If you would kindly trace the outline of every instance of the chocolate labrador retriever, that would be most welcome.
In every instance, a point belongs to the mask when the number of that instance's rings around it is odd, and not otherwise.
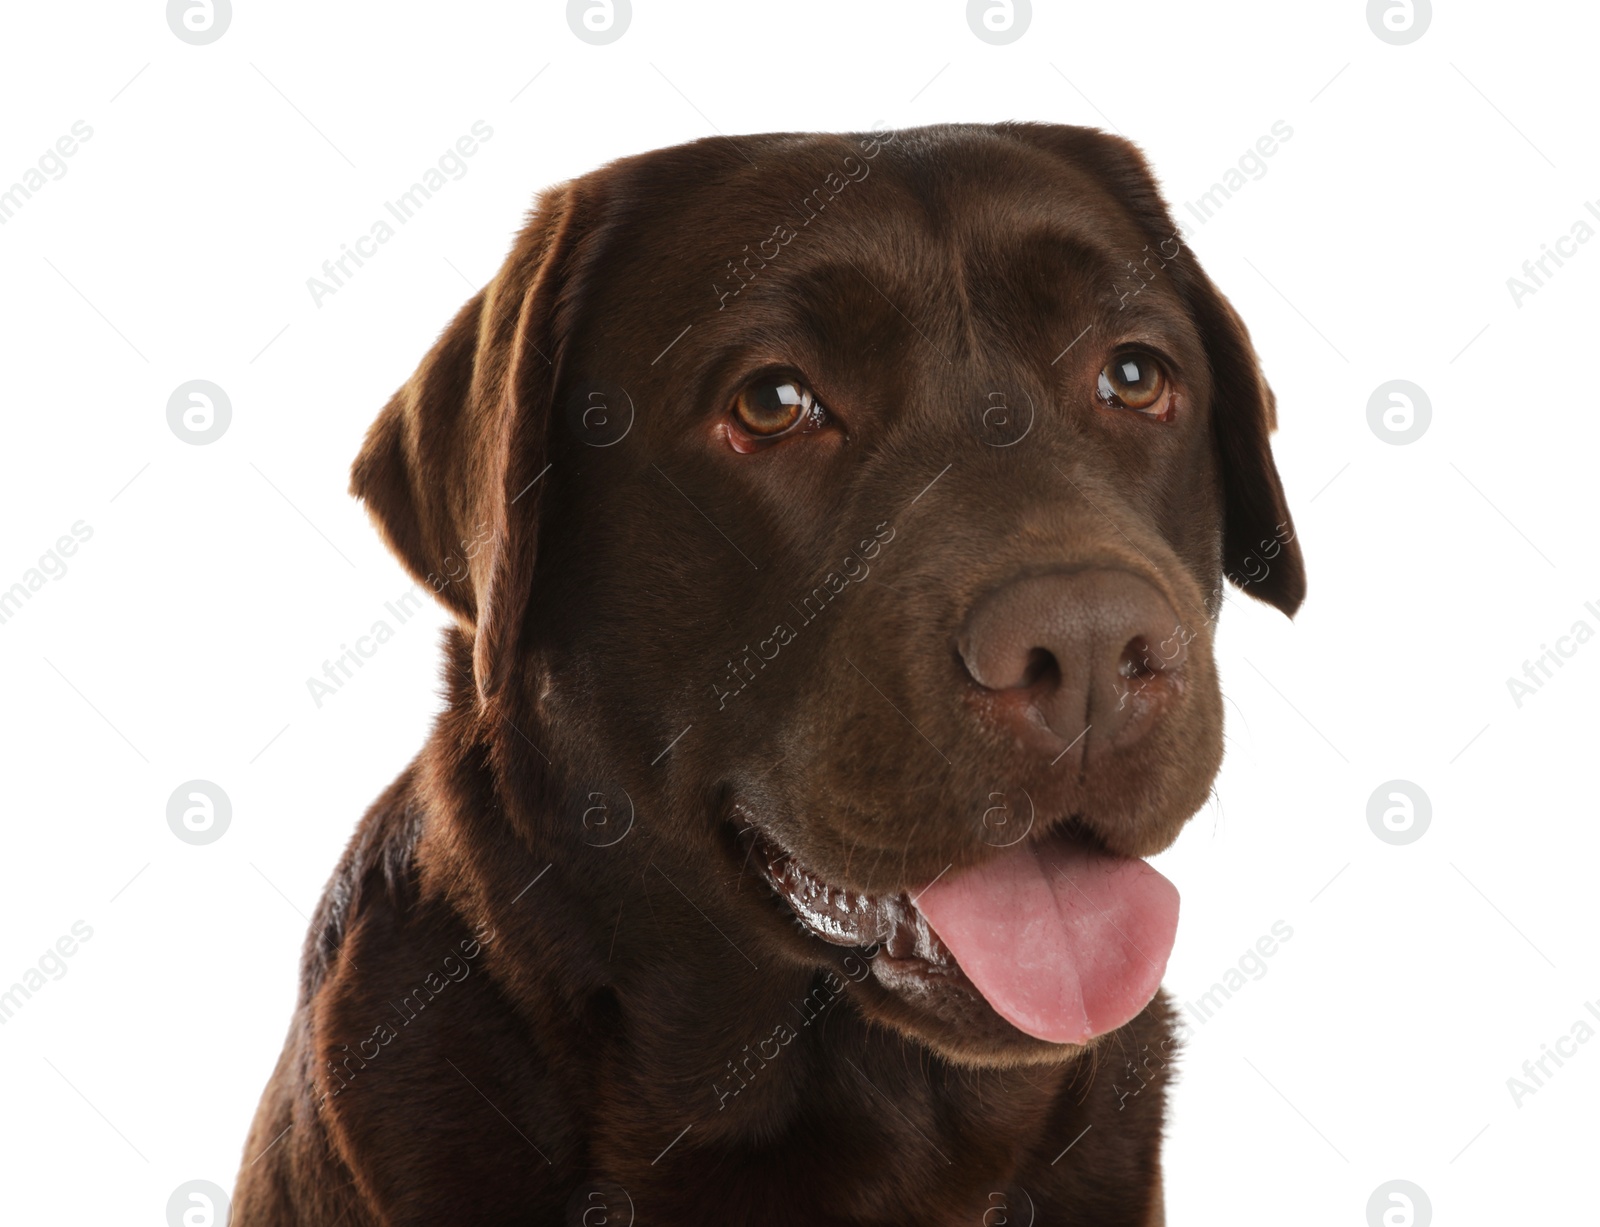
[[[1211,644],[1225,579],[1290,614],[1303,599],[1303,567],[1269,446],[1275,407],[1242,324],[1185,247],[1139,152],[1121,139],[1078,127],[999,123],[871,133],[717,138],[622,160],[545,193],[501,270],[464,308],[368,433],[352,483],[401,561],[455,617],[445,643],[446,706],[424,750],[364,817],[322,900],[305,947],[298,1008],[245,1149],[233,1221],[246,1227],[484,1224],[1146,1224],[1163,1222],[1159,1148],[1175,1046],[1160,982],[1178,920],[1176,889],[1140,859],[1166,847],[1205,799],[1221,758],[1221,706]]]

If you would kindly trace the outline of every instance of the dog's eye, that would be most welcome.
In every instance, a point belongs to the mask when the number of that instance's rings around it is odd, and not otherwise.
[[[1098,379],[1098,393],[1102,401],[1111,407],[1131,410],[1163,420],[1170,418],[1171,395],[1168,377],[1160,362],[1150,354],[1135,349],[1116,354],[1102,369]]]
[[[733,404],[733,414],[740,428],[755,439],[773,439],[791,432],[818,428],[826,419],[826,412],[811,390],[789,375],[769,375],[754,380],[739,392]]]

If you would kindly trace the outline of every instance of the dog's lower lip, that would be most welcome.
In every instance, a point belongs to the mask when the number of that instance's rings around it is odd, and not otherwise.
[[[877,948],[894,960],[909,960],[927,964],[927,971],[953,972],[957,968],[951,955],[906,894],[872,895],[836,888],[812,872],[758,831],[753,851],[765,879],[810,934],[834,945],[859,948]]]

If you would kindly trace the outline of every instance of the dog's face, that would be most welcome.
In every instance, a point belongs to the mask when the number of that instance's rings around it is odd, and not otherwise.
[[[850,970],[863,1011],[961,1062],[1055,1061],[1137,1013],[1154,993],[1171,941],[1176,895],[1138,859],[1166,847],[1205,798],[1221,757],[1221,707],[1210,641],[1225,579],[1292,614],[1304,591],[1300,558],[1267,441],[1274,411],[1244,330],[1181,242],[1140,158],[1125,142],[1083,129],[1017,125],[855,135],[718,139],[620,162],[552,194],[485,298],[469,307],[374,429],[355,480],[405,561],[433,584],[473,639],[484,710],[535,721],[569,796],[627,794],[648,837],[616,849],[617,863],[667,856],[691,879],[694,905],[784,966]],[[626,889],[625,874],[595,874],[596,894]],[[467,554],[487,524],[493,547]]]

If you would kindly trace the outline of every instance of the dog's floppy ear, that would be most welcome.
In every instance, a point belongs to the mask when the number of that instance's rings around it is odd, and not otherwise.
[[[387,542],[410,572],[449,609],[473,644],[474,671],[480,695],[494,696],[507,677],[531,587],[552,402],[565,329],[563,306],[573,258],[596,208],[589,183],[576,182],[547,190],[494,280],[467,303],[372,425],[352,469],[351,492],[363,501]]]
[[[1183,241],[1143,155],[1131,142],[1094,129],[1059,125],[1009,124],[1001,128],[1088,171],[1131,216],[1148,237],[1148,251],[1158,252],[1197,325],[1205,345],[1212,376],[1212,412],[1224,497],[1223,566],[1226,576],[1241,589],[1292,616],[1304,599],[1306,584],[1303,561],[1270,445],[1270,434],[1276,427],[1275,399],[1263,377],[1246,328]]]
[[[1245,324],[1187,250],[1182,254],[1192,268],[1185,294],[1206,346],[1212,377],[1212,419],[1220,463],[1224,497],[1223,566],[1228,579],[1245,591],[1292,617],[1305,598],[1306,584],[1303,560],[1270,444],[1270,433],[1277,427],[1275,397],[1263,376]]]

